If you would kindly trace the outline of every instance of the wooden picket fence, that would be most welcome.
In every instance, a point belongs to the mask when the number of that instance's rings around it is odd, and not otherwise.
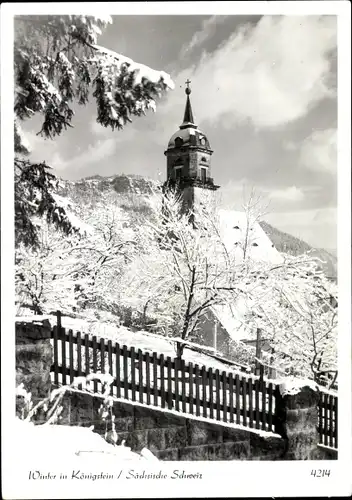
[[[94,373],[111,374],[114,380],[110,388],[110,394],[115,397],[156,407],[227,423],[231,423],[275,433],[275,395],[278,388],[273,382],[266,381],[263,377],[247,377],[241,374],[223,371],[210,368],[161,354],[145,352],[110,340],[76,332],[55,326],[52,331],[54,358],[52,369],[53,383],[58,386],[74,383],[74,379]],[[104,383],[95,379],[89,388],[82,386],[83,382],[79,379],[78,388],[90,390],[94,393],[102,393]]]
[[[151,353],[123,345],[111,340],[65,329],[59,325],[52,328],[54,362],[51,369],[53,382],[56,386],[72,384],[78,376],[77,388],[99,394],[103,393],[103,382],[96,379],[88,386],[84,385],[85,376],[95,373],[109,374],[114,378],[110,388],[110,395],[123,400],[175,411],[185,415],[191,415],[221,422],[238,424],[248,428],[271,432],[276,432],[276,400],[279,388],[274,382],[263,378],[263,368],[259,377],[240,373],[221,371],[157,353]],[[318,406],[319,416],[318,428],[320,439],[320,444],[337,449],[337,397],[321,389]]]
[[[318,421],[319,443],[322,445],[337,449],[338,447],[338,396],[327,392],[321,389],[319,395],[318,411],[319,415]]]

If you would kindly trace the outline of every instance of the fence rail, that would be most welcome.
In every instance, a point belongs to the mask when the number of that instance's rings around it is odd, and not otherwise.
[[[54,384],[58,385],[72,384],[77,377],[84,377],[92,373],[110,374],[114,380],[110,387],[110,394],[115,397],[156,407],[227,423],[234,423],[250,428],[270,432],[276,432],[276,400],[279,388],[274,382],[263,379],[263,371],[260,377],[249,376],[198,365],[184,360],[136,349],[110,340],[67,330],[59,325],[52,328],[54,362],[51,370]],[[318,428],[321,444],[337,449],[337,396],[320,391],[318,410],[320,415]],[[103,392],[103,381],[93,380],[93,387],[82,387],[82,378],[77,387],[98,393]]]

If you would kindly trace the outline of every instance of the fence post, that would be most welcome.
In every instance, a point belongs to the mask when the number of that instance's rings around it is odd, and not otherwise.
[[[269,378],[272,379],[276,378],[276,371],[273,367],[274,359],[275,350],[273,347],[271,350],[270,363]]]
[[[317,459],[319,451],[317,447],[319,443],[318,422],[318,408],[319,394],[318,387],[296,379],[292,382],[290,381],[284,382],[277,387],[276,395],[275,432],[279,433],[286,441],[286,446],[283,460],[312,460]]]
[[[24,388],[32,394],[32,399],[33,405],[50,394],[51,388],[51,382],[50,373],[53,360],[53,349],[50,341],[51,335],[51,327],[50,323],[47,319],[41,320],[34,320],[31,322],[16,322],[16,386],[23,384]],[[18,410],[22,403],[17,397],[16,405]],[[41,417],[39,413],[36,417],[39,421]]]
[[[262,387],[262,383],[264,378],[264,366],[263,364],[259,364],[259,376],[261,384],[261,388]]]
[[[62,320],[62,315],[61,311],[57,310],[56,314],[57,318],[57,327],[59,335],[60,336],[61,336]]]

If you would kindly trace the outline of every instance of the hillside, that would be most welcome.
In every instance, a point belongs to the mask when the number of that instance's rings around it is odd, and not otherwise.
[[[132,213],[141,216],[146,213],[147,207],[145,200],[154,192],[160,189],[160,185],[157,181],[137,175],[131,175],[119,174],[108,177],[96,175],[75,181],[60,180],[58,194],[75,201],[78,205],[87,205],[92,207],[95,203],[103,198],[106,203],[119,201],[120,207]],[[319,258],[323,263],[322,265],[324,270],[329,277],[336,278],[337,274],[337,258],[326,250],[319,248],[314,248],[302,240],[278,229],[263,220],[260,225],[275,247],[280,252],[296,256],[308,252],[313,256]]]
[[[313,256],[319,259],[323,262],[322,266],[327,275],[332,278],[337,278],[337,258],[326,250],[319,248],[314,248],[302,240],[278,229],[264,221],[260,221],[260,225],[272,242],[278,251],[295,256],[308,252]]]
[[[159,188],[158,183],[154,180],[135,175],[126,175],[122,174],[108,177],[104,177],[97,175],[85,178],[75,181],[71,181],[60,179],[58,193],[61,196],[70,198],[78,203],[85,203],[99,200],[103,193],[113,199],[117,199],[116,194],[121,195],[140,195],[148,196],[155,190]]]

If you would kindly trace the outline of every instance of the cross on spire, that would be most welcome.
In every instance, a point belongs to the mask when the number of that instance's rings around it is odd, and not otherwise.
[[[190,97],[189,97],[191,93],[190,84],[191,82],[188,78],[185,83],[186,85],[185,94],[186,92],[187,97],[185,110],[183,122],[180,128],[186,128],[190,127],[192,128],[196,128],[194,121],[192,109],[190,101]]]

